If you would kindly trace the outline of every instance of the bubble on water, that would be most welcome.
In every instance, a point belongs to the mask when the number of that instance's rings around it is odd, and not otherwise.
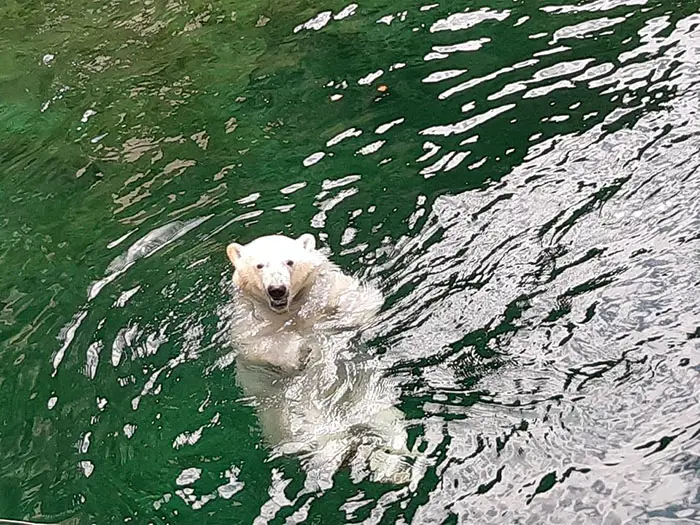
[[[123,432],[125,436],[129,439],[133,436],[137,428],[137,425],[131,424],[125,424],[123,428]]]
[[[303,164],[305,167],[309,167],[319,162],[326,155],[325,152],[317,152],[310,155],[306,158],[303,160]]]
[[[93,116],[97,114],[96,111],[92,110],[93,109],[89,109],[84,112],[82,117],[80,121],[83,123],[87,123],[89,119]]]
[[[176,484],[180,486],[190,485],[200,479],[202,470],[200,468],[192,467],[183,470],[176,479]]]
[[[79,462],[79,466],[83,473],[86,478],[89,478],[92,474],[94,470],[94,465],[91,461],[87,460],[84,460]]]

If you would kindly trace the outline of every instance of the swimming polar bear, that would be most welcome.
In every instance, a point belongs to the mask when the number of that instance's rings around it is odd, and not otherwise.
[[[355,335],[370,322],[383,304],[383,297],[377,289],[343,273],[318,250],[313,235],[305,234],[297,239],[279,235],[260,237],[245,245],[231,243],[225,250],[234,268],[235,303],[232,325],[237,349],[236,360],[237,380],[246,395],[256,406],[264,436],[279,454],[300,454],[307,472],[307,487],[313,490],[331,488],[333,474],[343,465],[349,465],[354,481],[369,476],[375,481],[401,484],[411,481],[412,470],[408,462],[407,436],[403,414],[395,406],[398,400],[396,389],[390,387],[367,356],[358,351]]]

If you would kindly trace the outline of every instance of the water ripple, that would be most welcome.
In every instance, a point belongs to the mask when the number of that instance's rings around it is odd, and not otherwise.
[[[38,521],[104,523],[115,521],[188,523],[205,515],[213,523],[300,523],[306,521],[384,523],[641,523],[697,521],[700,419],[698,386],[700,178],[700,19],[696,1],[666,5],[640,0],[597,0],[502,6],[364,4],[300,5],[148,3],[50,6],[39,9],[0,7],[9,29],[0,41],[8,49],[1,115],[3,193],[0,294],[2,401],[8,409],[0,439],[3,456],[0,515]],[[378,320],[362,337],[365,361],[402,387],[400,407],[410,421],[410,444],[423,454],[419,478],[404,488],[360,482],[334,459],[305,472],[300,458],[278,454],[263,446],[258,416],[236,384],[228,334],[230,273],[221,247],[262,234],[315,232],[323,250],[344,268],[381,285],[388,301]],[[319,479],[333,490],[313,489]]]

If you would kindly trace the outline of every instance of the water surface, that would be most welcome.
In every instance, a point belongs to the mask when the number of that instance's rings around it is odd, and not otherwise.
[[[507,523],[696,523],[700,518],[699,468],[700,204],[700,3],[634,0],[460,3],[338,2],[157,2],[11,2],[0,7],[0,176],[0,331],[0,517],[47,523]],[[235,369],[218,365],[227,351],[225,306],[230,299],[225,244],[277,232],[294,235],[312,231],[342,267],[381,285],[388,300],[379,322],[365,337],[376,364],[401,385],[401,408],[410,420],[410,439],[432,462],[416,490],[354,481],[341,469],[330,492],[304,492],[305,473],[294,457],[274,457],[262,443],[259,421],[235,384]]]

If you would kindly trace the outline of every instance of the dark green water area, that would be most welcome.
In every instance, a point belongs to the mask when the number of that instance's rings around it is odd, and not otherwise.
[[[62,524],[485,524],[699,523],[700,519],[700,6],[699,0],[392,1],[202,1],[196,0],[8,1],[0,6],[0,518]],[[306,473],[298,457],[276,455],[263,443],[258,417],[236,384],[236,368],[215,366],[229,346],[221,313],[231,299],[225,244],[275,233],[297,236],[311,231],[339,266],[380,286],[387,302],[367,346],[378,368],[399,382],[410,437],[430,462],[417,488],[355,481],[341,468],[328,491],[303,491]]]

